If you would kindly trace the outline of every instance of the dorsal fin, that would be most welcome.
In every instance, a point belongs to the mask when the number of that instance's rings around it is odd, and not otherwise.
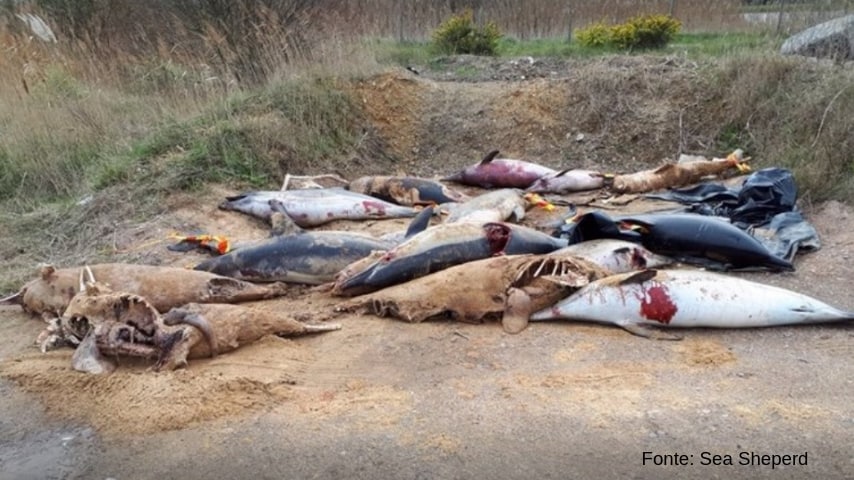
[[[497,157],[500,152],[499,150],[493,150],[486,154],[483,158],[480,163],[481,165],[486,164],[490,162]]]
[[[660,174],[677,168],[678,167],[674,164],[668,163],[659,167],[653,171],[653,173],[658,174]]]
[[[564,175],[570,171],[574,169],[572,168],[567,168],[565,169],[560,171],[554,175],[554,178],[556,178]]]
[[[421,232],[427,228],[434,213],[434,209],[432,205],[425,208],[416,216],[413,219],[410,223],[405,233],[404,238],[408,238]]]
[[[269,204],[273,212],[271,219],[272,228],[271,229],[271,236],[278,236],[302,233],[304,230],[296,224],[287,212],[282,202],[276,199],[269,200]]]
[[[621,285],[631,284],[635,283],[640,284],[649,280],[655,277],[658,273],[658,271],[653,269],[648,269],[637,272],[625,278],[618,283]]]

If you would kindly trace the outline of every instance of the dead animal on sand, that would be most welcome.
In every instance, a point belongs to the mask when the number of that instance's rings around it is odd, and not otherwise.
[[[487,154],[479,163],[469,166],[458,172],[441,180],[451,181],[467,185],[478,186],[484,188],[527,188],[538,179],[547,175],[553,175],[557,173],[554,169],[522,160],[502,158],[497,158],[500,153],[497,149]]]
[[[189,304],[173,309],[161,316],[153,306],[143,297],[125,292],[115,292],[99,284],[90,282],[84,286],[84,291],[75,296],[62,318],[60,328],[56,335],[62,335],[68,344],[80,343],[71,359],[74,369],[91,373],[110,372],[116,367],[107,357],[129,356],[156,359],[155,370],[179,368],[186,365],[188,359],[211,357],[233,350],[270,334],[290,336],[341,329],[339,324],[306,325],[284,314],[261,309],[227,304]]]
[[[640,244],[616,239],[595,239],[573,244],[553,252],[548,255],[559,256],[569,254],[584,258],[615,274],[665,266],[675,263],[673,259],[656,254],[648,250]]]
[[[280,191],[255,191],[228,197],[219,205],[219,209],[238,211],[269,222],[273,212],[270,206],[270,200],[278,200],[283,206],[288,215],[302,228],[321,225],[338,219],[357,220],[399,218],[414,217],[419,211],[411,207],[398,205],[369,196],[339,188],[324,188]]]
[[[386,238],[376,238],[366,233],[351,231],[311,231],[302,229],[284,212],[281,202],[271,200],[271,207],[275,212],[272,217],[274,236],[250,246],[234,250],[228,254],[209,259],[195,266],[196,270],[206,271],[229,277],[256,282],[276,281],[316,285],[331,281],[345,267],[377,251],[385,251],[394,247],[397,243],[426,229],[432,214],[432,206],[425,209],[413,220],[405,233]]]
[[[736,277],[700,270],[643,270],[609,277],[592,282],[554,305],[540,310],[531,316],[531,321],[566,319],[616,325],[636,335],[663,340],[677,340],[682,337],[664,332],[657,328],[750,328],[854,321],[854,312],[843,311],[816,299],[793,291]]]
[[[456,266],[352,300],[338,307],[337,311],[350,311],[363,310],[381,317],[387,316],[410,322],[420,322],[433,317],[450,318],[465,322],[478,323],[487,318],[500,318],[507,333],[518,333],[526,327],[531,314],[553,304],[592,281],[606,276],[610,273],[587,260],[569,255],[512,255],[479,260]]]
[[[708,161],[692,161],[681,163],[668,163],[656,169],[623,175],[615,175],[611,189],[618,193],[643,193],[670,188],[679,187],[698,182],[708,176],[718,176],[732,169],[736,169],[742,173],[749,171],[747,164],[748,158],[743,157],[743,151],[738,149],[723,159],[716,158]]]
[[[370,292],[406,281],[462,263],[498,255],[515,255],[533,253],[547,253],[566,246],[566,242],[530,228],[506,223],[492,223],[478,224],[465,222],[436,225],[414,236],[387,252],[371,263],[359,262],[364,268],[358,271],[351,266],[345,269],[351,276],[338,275],[332,293],[341,296],[354,296]]]
[[[613,175],[604,174],[596,171],[576,169],[567,169],[552,175],[547,175],[538,179],[530,186],[526,190],[527,192],[544,193],[567,193],[598,189],[604,187],[609,180],[613,179]]]
[[[235,303],[272,298],[286,294],[287,285],[276,283],[265,285],[258,285],[210,273],[181,268],[114,263],[90,265],[96,280],[117,291],[124,291],[144,296],[161,313],[171,308],[193,302],[202,303]],[[25,284],[18,293],[2,300],[3,304],[19,304],[27,312],[48,318],[61,316],[69,302],[79,292],[79,279],[84,267],[77,267],[57,269],[52,266],[42,266],[37,278]]]
[[[355,192],[375,197],[382,200],[406,206],[437,204],[453,202],[464,202],[470,198],[466,195],[451,189],[437,181],[415,177],[371,176],[363,176],[349,183],[349,190]]]
[[[440,211],[448,214],[443,223],[459,223],[463,222],[478,223],[511,221],[518,222],[523,219],[530,204],[521,190],[508,188],[488,192],[477,196],[462,203],[455,203],[445,204],[440,207]]]

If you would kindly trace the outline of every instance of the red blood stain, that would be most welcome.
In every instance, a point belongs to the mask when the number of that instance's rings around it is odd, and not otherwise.
[[[506,246],[510,239],[510,230],[505,225],[491,223],[485,225],[484,228],[487,242],[489,246],[490,252],[493,256],[503,255]]]
[[[666,288],[661,285],[656,285],[645,290],[641,303],[640,312],[642,316],[650,320],[658,321],[663,324],[668,324],[678,310],[677,306],[673,303]]]
[[[386,210],[385,205],[379,202],[369,201],[367,200],[362,202],[362,204],[365,209],[367,214],[375,214],[383,216],[386,214]]]

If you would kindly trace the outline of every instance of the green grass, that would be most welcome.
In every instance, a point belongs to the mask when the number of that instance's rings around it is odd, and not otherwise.
[[[683,52],[694,58],[707,57],[723,57],[738,54],[754,53],[765,51],[776,51],[782,43],[783,38],[777,36],[761,33],[702,33],[678,34],[663,51],[668,53]]]
[[[315,164],[339,155],[355,145],[357,114],[350,98],[328,80],[309,79],[277,83],[256,91],[238,93],[213,106],[208,112],[185,121],[167,123],[123,154],[104,164],[94,184],[99,189],[121,183],[137,182],[143,178],[153,194],[197,189],[209,183],[226,183],[241,188],[257,188],[274,187],[291,168]]]
[[[637,51],[632,53],[685,54],[691,58],[710,57],[720,57],[738,54],[776,50],[782,42],[781,38],[761,33],[686,33],[677,35],[669,45],[662,49]],[[576,40],[569,41],[565,38],[545,38],[529,40],[520,40],[505,36],[499,43],[497,51],[499,57],[518,57],[523,56],[568,58],[573,57],[586,58],[627,52],[610,47],[588,47],[580,45]],[[386,40],[373,40],[372,44],[376,47],[378,62],[405,65],[429,65],[434,58],[429,42],[397,42]]]

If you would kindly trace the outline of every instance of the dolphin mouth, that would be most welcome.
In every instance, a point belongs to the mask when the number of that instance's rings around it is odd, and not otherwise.
[[[332,293],[336,295],[345,296],[356,296],[368,293],[374,290],[369,283],[370,278],[376,270],[378,264],[373,264],[368,268],[352,276],[339,284],[336,284],[333,288]]]

